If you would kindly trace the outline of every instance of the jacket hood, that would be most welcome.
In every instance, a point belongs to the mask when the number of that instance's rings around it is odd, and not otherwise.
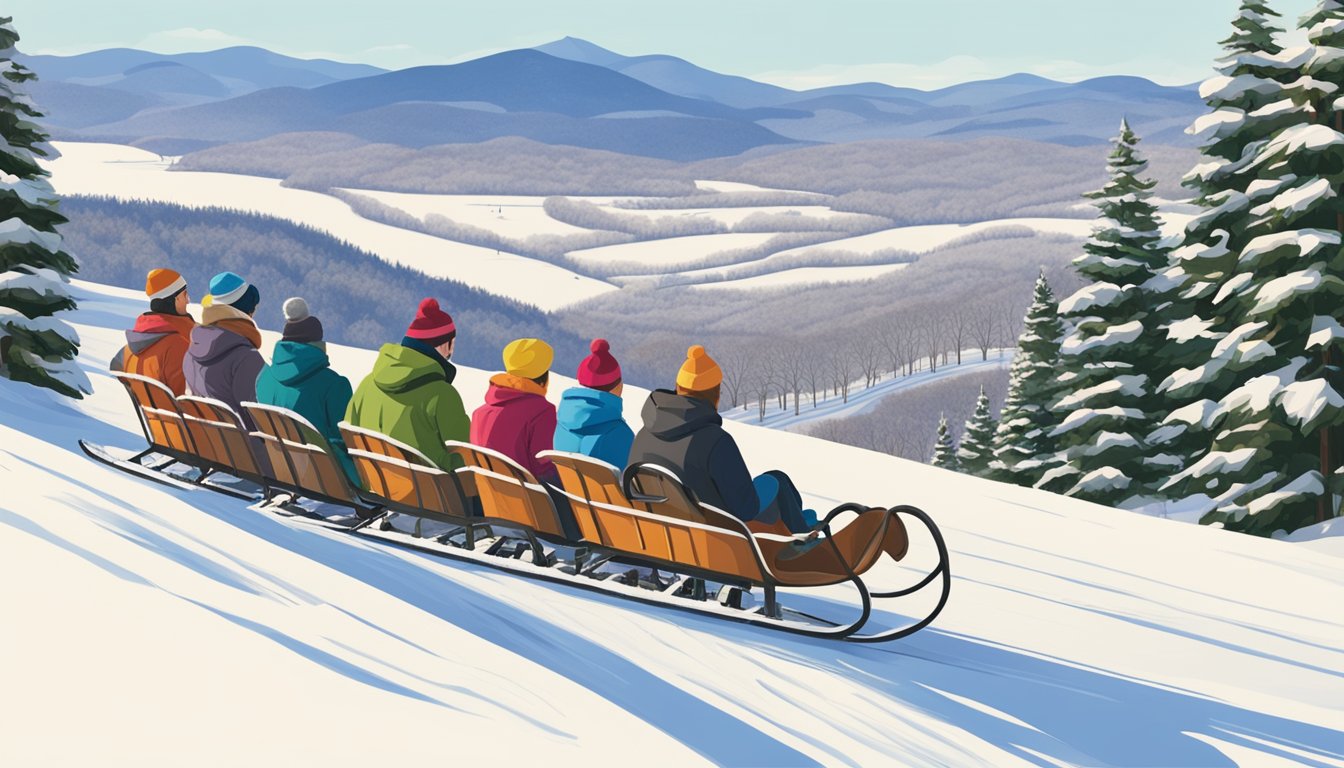
[[[565,429],[577,435],[600,434],[606,432],[610,424],[621,421],[623,417],[622,399],[613,394],[598,390],[580,387],[568,389],[562,394],[557,414],[557,423]]]
[[[321,370],[329,367],[329,358],[325,352],[307,343],[282,340],[275,345],[271,368],[272,374],[279,383],[288,386],[294,386]]]
[[[195,324],[191,317],[156,313],[146,313],[137,317],[134,327],[126,332],[127,345],[133,354],[139,355],[154,344],[171,335],[179,334],[188,339]]]
[[[247,350],[255,350],[255,347],[249,339],[237,333],[216,325],[200,325],[192,333],[187,355],[204,365],[209,365],[227,356],[240,348]]]
[[[528,379],[505,373],[501,373],[491,377],[490,384],[485,397],[485,403],[489,405],[499,405],[518,400],[533,398],[539,398],[545,401],[545,389],[540,385]]]
[[[390,394],[402,393],[436,380],[447,382],[445,371],[438,361],[420,352],[398,344],[385,344],[380,350],[371,375],[376,386],[381,390]]]
[[[668,390],[656,390],[651,393],[642,410],[643,426],[659,439],[670,441],[677,440],[701,429],[722,425],[722,419],[711,403],[704,400],[680,395]]]
[[[204,309],[202,316],[203,325],[222,328],[240,336],[249,341],[254,348],[261,349],[261,339],[260,332],[251,316],[229,305],[219,305],[213,304]]]

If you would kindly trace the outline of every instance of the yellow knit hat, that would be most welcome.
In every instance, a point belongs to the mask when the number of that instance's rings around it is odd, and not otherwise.
[[[708,391],[721,384],[723,377],[722,371],[715,361],[708,355],[703,346],[695,345],[688,349],[687,358],[680,369],[676,379],[676,384],[683,389],[695,391]]]
[[[145,292],[150,299],[168,298],[187,286],[184,278],[176,271],[164,268],[150,270],[147,276]]]
[[[529,379],[539,378],[550,369],[554,355],[552,347],[542,340],[531,338],[514,340],[504,348],[502,356],[505,371],[509,374]]]

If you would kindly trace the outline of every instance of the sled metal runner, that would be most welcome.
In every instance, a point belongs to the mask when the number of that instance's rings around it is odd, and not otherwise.
[[[149,447],[123,459],[103,447],[79,441],[89,457],[135,476],[182,490],[208,489],[253,502],[253,509],[408,549],[639,602],[813,637],[872,643],[901,639],[929,625],[945,607],[950,591],[948,552],[940,531],[926,513],[914,507],[870,508],[855,504],[837,506],[819,524],[811,541],[746,527],[739,519],[698,501],[671,471],[649,463],[630,466],[623,475],[610,465],[571,453],[543,452],[560,470],[560,483],[545,487],[508,457],[472,444],[446,444],[463,466],[451,472],[438,468],[417,450],[377,433],[342,424],[340,429],[363,486],[356,491],[316,428],[291,411],[250,403],[244,405],[258,430],[247,432],[239,416],[221,402],[191,397],[175,398],[158,382],[129,374],[119,374],[135,406]],[[903,520],[918,521],[934,544],[938,562],[913,585],[890,591],[873,590],[863,575],[884,555],[901,561],[910,543]],[[857,595],[851,618],[833,620],[785,605],[778,591],[845,585]],[[863,634],[881,602],[936,592],[936,605],[914,623]],[[206,480],[223,474],[256,484],[259,490],[250,493]],[[304,499],[353,512],[338,518],[304,506]],[[415,521],[412,535],[392,528],[391,515],[406,515]],[[425,521],[448,526],[449,531],[424,538]],[[183,465],[200,474],[190,479],[165,471]],[[847,527],[836,528],[837,517],[855,514]]]

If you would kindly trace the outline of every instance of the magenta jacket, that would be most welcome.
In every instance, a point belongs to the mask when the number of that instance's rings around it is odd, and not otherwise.
[[[551,462],[535,458],[538,452],[551,450],[557,423],[556,407],[546,399],[544,388],[532,381],[508,374],[497,374],[491,378],[484,405],[475,410],[471,418],[470,442],[506,455],[525,468],[540,482],[557,481],[557,471]]]

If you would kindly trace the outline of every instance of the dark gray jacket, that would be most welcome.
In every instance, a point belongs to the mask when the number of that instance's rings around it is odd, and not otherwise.
[[[675,472],[700,501],[725,511],[745,521],[756,518],[760,508],[752,477],[734,440],[722,427],[722,419],[708,401],[679,395],[669,390],[657,390],[651,393],[642,410],[643,426],[634,440],[629,463],[652,462]]]

